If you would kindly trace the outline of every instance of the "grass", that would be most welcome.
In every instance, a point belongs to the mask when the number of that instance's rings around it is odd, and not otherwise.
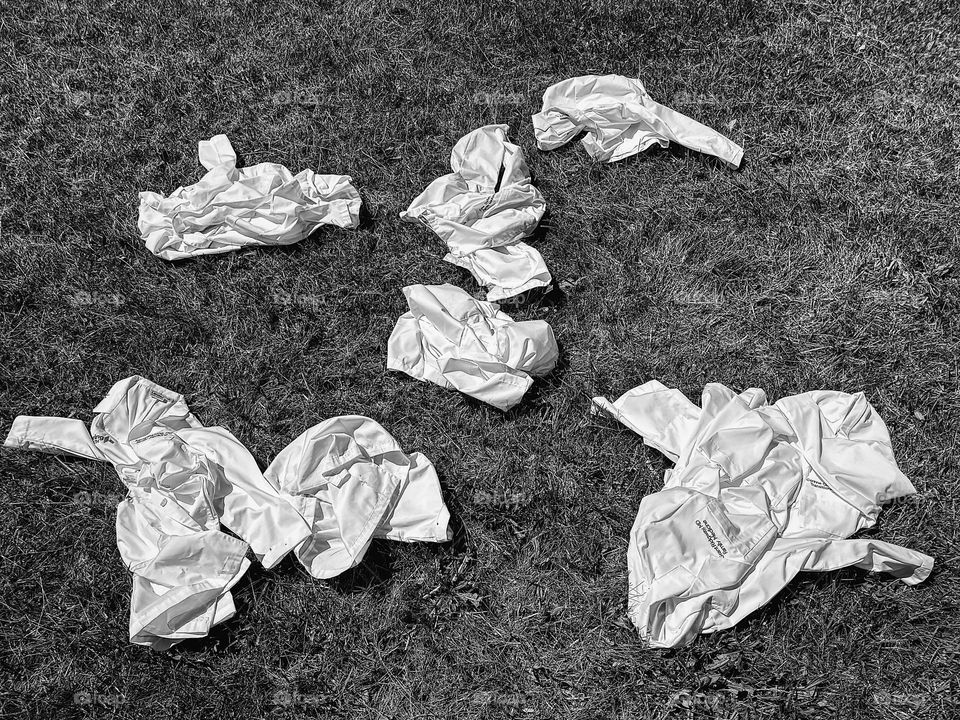
[[[0,714],[11,717],[368,717],[947,718],[958,711],[960,585],[957,580],[960,268],[958,130],[960,25],[952,2],[535,3],[292,2],[61,3],[21,0],[0,18],[0,425],[19,413],[85,418],[114,381],[137,372],[183,394],[200,420],[229,428],[264,464],[306,427],[338,413],[366,413],[437,464],[458,532],[448,546],[376,544],[361,567],[334,582],[314,581],[289,559],[270,572],[255,565],[235,590],[238,615],[207,638],[159,654],[127,644],[128,577],[115,550],[114,507],[121,485],[106,465],[11,451],[0,453]],[[673,651],[646,650],[625,617],[627,535],[641,497],[659,488],[665,461],[626,429],[587,414],[591,395],[612,396],[654,377],[696,398],[705,381],[765,388],[772,398],[813,389],[863,390],[889,424],[898,458],[919,494],[884,511],[875,536],[935,555],[935,574],[918,588],[853,571],[803,576],[740,626]],[[467,274],[444,262],[437,238],[396,216],[447,164],[452,143],[476,126],[509,122],[550,209],[534,241],[563,290],[560,300],[510,310],[520,319],[548,318],[562,347],[561,366],[509,414],[384,369],[387,336],[405,306],[400,287],[417,281],[477,288]],[[200,176],[195,143],[224,131],[246,164],[265,161],[353,176],[367,204],[359,230],[324,229],[296,246],[167,264],[145,251],[135,228],[138,190],[169,191]],[[740,173],[681,149],[655,151],[609,166],[593,164],[577,144],[547,154],[536,151],[529,117],[552,82],[591,71],[640,77],[654,98],[717,128],[747,148]]]

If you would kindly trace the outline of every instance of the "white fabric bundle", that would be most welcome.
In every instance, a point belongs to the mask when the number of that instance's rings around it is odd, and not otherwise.
[[[402,541],[444,542],[450,538],[448,530],[449,513],[442,499],[438,477],[433,464],[420,453],[405,454],[390,434],[373,420],[360,416],[340,416],[321,423],[307,430],[276,456],[264,475],[298,510],[311,526],[311,537],[296,548],[295,554],[313,576],[319,578],[333,578],[361,561],[373,538],[384,538]]]
[[[167,260],[176,260],[198,255],[223,253],[250,246],[287,245],[299,242],[320,226],[329,224],[354,229],[359,223],[360,197],[349,175],[320,175],[307,168],[294,176],[283,164],[263,163],[238,169],[232,144],[224,134],[199,143],[199,161],[208,171],[198,183],[177,189],[167,197],[154,192],[141,192],[138,225],[142,238],[151,252]]]
[[[543,196],[532,184],[530,174],[520,147],[507,141],[506,136],[509,127],[505,125],[488,125],[472,131],[457,142],[451,154],[451,173],[434,180],[400,215],[402,219],[427,225],[447,244],[449,251],[445,260],[468,270],[487,291],[487,299],[493,301],[518,295],[532,289],[551,286],[551,276],[539,251],[521,241],[534,231],[546,208]]]
[[[117,549],[133,577],[130,617],[130,641],[162,650],[184,639],[205,636],[211,627],[230,618],[236,612],[230,590],[248,568],[247,544],[266,568],[274,566],[292,549],[314,577],[332,577],[359,562],[373,537],[441,542],[448,539],[448,517],[433,464],[417,452],[407,457],[386,431],[371,419],[354,416],[333,418],[310,429],[279,454],[264,474],[243,445],[224,428],[203,426],[189,410],[182,396],[136,376],[117,382],[97,408],[89,431],[80,420],[50,417],[16,417],[4,446],[111,462],[128,492],[117,508]],[[243,540],[220,532],[221,523]]]
[[[769,601],[801,571],[828,571],[850,566],[890,573],[908,584],[920,583],[931,573],[933,557],[881,541],[845,538],[874,525],[882,504],[916,491],[897,466],[886,426],[862,394],[819,391],[786,397],[769,406],[762,390],[751,389],[739,394],[717,383],[705,386],[700,409],[679,392],[653,380],[626,393],[614,403],[594,397],[595,407],[617,418],[677,464],[665,474],[664,489],[643,498],[631,533],[628,560],[630,584],[628,606],[631,619],[652,647],[670,647],[692,641],[696,635],[729,628]]]
[[[640,81],[617,75],[588,75],[568,79],[552,85],[544,92],[541,112],[532,116],[538,147],[542,150],[552,150],[567,143],[583,131],[588,134],[581,141],[588,154],[599,161],[614,162],[638,153],[656,144],[666,147],[672,141],[699,152],[715,156],[734,167],[739,167],[743,153],[742,148],[714,130],[651,99]]]
[[[447,284],[434,286],[414,285],[403,288],[410,310],[399,318],[388,342],[387,368],[402,371],[415,378],[458,390],[505,411],[516,405],[533,382],[531,376],[547,375],[554,367],[558,357],[558,349],[552,329],[544,320],[515,322],[494,303],[476,300],[460,288]]]

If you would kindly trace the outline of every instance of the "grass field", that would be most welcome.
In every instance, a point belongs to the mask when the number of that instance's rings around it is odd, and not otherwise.
[[[960,441],[960,188],[960,24],[955,2],[460,2],[441,5],[394,1],[149,3],[17,1],[0,16],[0,431],[18,414],[89,417],[113,381],[138,373],[183,394],[200,420],[230,429],[264,465],[303,429],[334,414],[368,414],[437,465],[458,533],[448,546],[375,544],[362,566],[332,582],[313,581],[292,558],[269,572],[256,564],[234,590],[239,613],[207,638],[158,654],[127,643],[129,579],[115,548],[114,514],[121,487],[110,466],[23,452],[0,452],[0,715],[18,718],[102,717],[635,718],[947,718],[960,710],[960,554],[957,549]],[[697,398],[704,382],[764,388],[772,398],[813,389],[863,390],[888,423],[901,466],[919,494],[884,511],[874,536],[936,556],[935,573],[917,588],[854,571],[804,576],[742,625],[674,651],[648,650],[625,617],[627,535],[642,496],[659,489],[666,460],[612,420],[588,416],[589,397],[619,393],[654,377]],[[561,364],[509,414],[385,369],[386,339],[404,304],[403,284],[449,282],[477,291],[469,275],[442,261],[443,245],[424,228],[402,223],[397,215],[430,180],[448,171],[449,149],[465,132],[492,122],[509,123],[550,209],[534,240],[562,290],[548,301],[508,310],[520,319],[549,319],[561,346]],[[221,132],[230,136],[243,164],[265,161],[353,176],[368,208],[359,230],[324,229],[297,245],[167,264],[144,250],[136,228],[138,190],[168,191],[201,177],[195,142]],[[653,151],[613,165],[593,164],[577,143],[550,153],[536,151],[530,119],[546,86],[573,75],[609,72],[641,78],[654,98],[722,131],[747,150],[741,172],[685,150]]]

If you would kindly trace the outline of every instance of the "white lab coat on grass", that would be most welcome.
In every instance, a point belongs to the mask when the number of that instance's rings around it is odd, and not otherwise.
[[[141,192],[138,225],[143,241],[152,253],[167,260],[177,260],[199,255],[226,253],[250,246],[287,245],[301,241],[323,224],[353,229],[358,226],[361,199],[349,175],[318,174],[308,168],[294,175],[283,164],[261,163],[243,168],[236,168],[236,155],[228,138],[223,134],[199,143],[199,161],[209,171],[195,184],[178,188],[168,196],[153,192]]]
[[[477,300],[461,289],[448,284],[440,285],[414,285],[403,288],[410,310],[399,318],[388,341],[387,369],[402,371],[415,378],[457,390],[503,410],[508,410],[519,402],[532,384],[534,376],[543,376],[552,371],[558,358],[558,349],[551,325],[541,320],[517,322],[500,310],[498,304]]]
[[[664,489],[643,498],[630,538],[628,611],[643,638],[655,647],[671,647],[693,641],[696,635],[729,628],[770,600],[801,571],[828,571],[850,566],[890,573],[909,585],[923,581],[933,569],[933,557],[876,539],[846,539],[860,530],[874,526],[882,504],[915,493],[914,487],[897,466],[885,424],[863,395],[820,390],[783,398],[770,406],[762,390],[750,389],[738,394],[718,383],[705,386],[700,409],[677,390],[651,381],[624,394],[614,403],[594,397],[594,408],[614,416],[677,464],[665,474]]]
[[[127,489],[127,497],[118,504],[116,526],[118,551],[134,578],[130,612],[130,640],[162,650],[184,639],[206,636],[211,627],[230,618],[236,612],[230,590],[249,568],[248,547],[266,568],[273,567],[292,549],[313,577],[330,578],[359,563],[374,536],[404,541],[442,542],[449,539],[447,511],[433,464],[419,452],[408,456],[380,425],[366,417],[350,416],[334,418],[312,427],[282,451],[264,474],[245,447],[224,428],[203,426],[188,409],[183,397],[136,375],[116,383],[98,407],[89,429],[78,419],[17,416],[3,445],[110,462]],[[221,524],[242,539],[222,533]]]
[[[521,148],[506,139],[507,125],[489,125],[477,129],[461,138],[453,148],[450,161],[452,172],[433,181],[400,215],[401,219],[426,225],[446,243],[449,251],[444,259],[469,271],[481,285],[487,288],[487,300],[495,301],[551,285],[551,276],[540,253],[522,240],[534,231],[546,208],[543,196],[533,185]]]
[[[566,144],[583,131],[587,133],[581,142],[588,154],[599,161],[614,162],[632,156],[656,144],[666,148],[671,141],[702,153],[718,157],[732,167],[739,167],[743,154],[742,148],[714,130],[653,100],[639,80],[616,75],[588,75],[567,79],[551,86],[544,92],[541,112],[532,116],[538,147],[542,150],[551,150]]]
[[[293,503],[311,526],[311,536],[295,549],[297,557],[315,578],[331,578],[356,565],[362,558],[374,537],[403,541],[445,542],[450,539],[448,526],[449,512],[443,502],[438,478],[433,464],[421,453],[406,454],[388,432],[371,419],[360,416],[340,416],[311,427],[279,453],[264,473],[265,478]]]

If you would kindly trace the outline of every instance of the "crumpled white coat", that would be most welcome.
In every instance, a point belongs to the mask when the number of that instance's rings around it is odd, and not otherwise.
[[[439,481],[433,464],[421,453],[406,454],[384,428],[369,418],[360,416],[339,416],[311,427],[279,453],[264,473],[265,478],[295,506],[311,527],[311,536],[296,548],[295,555],[315,578],[331,578],[359,563],[374,537],[403,541],[444,542],[451,538],[448,527],[449,513],[442,499]]]
[[[783,398],[769,406],[762,390],[750,389],[738,394],[718,383],[705,386],[700,409],[679,392],[653,380],[630,391],[612,403],[603,398],[594,398],[595,407],[612,415],[677,464],[665,473],[664,489],[643,498],[631,534],[628,554],[630,618],[652,647],[671,647],[692,641],[697,634],[727,629],[769,601],[801,571],[828,571],[850,566],[889,573],[911,585],[923,581],[933,569],[933,558],[915,551],[873,539],[845,539],[856,532],[874,525],[882,504],[916,491],[897,466],[886,425],[863,395],[820,390]]]
[[[517,295],[536,288],[551,286],[551,276],[540,253],[522,240],[534,231],[546,208],[543,196],[533,185],[521,148],[506,139],[508,125],[488,125],[468,133],[455,144],[451,156],[451,173],[434,180],[399,216],[404,220],[423,223],[445,241],[449,250],[445,260],[468,270],[487,291],[487,299],[493,301]]]
[[[640,81],[618,75],[586,75],[565,80],[551,86],[544,92],[541,112],[532,116],[538,147],[542,150],[551,150],[566,144],[580,133],[586,131],[582,143],[589,156],[604,162],[614,162],[638,153],[656,144],[666,147],[672,141],[699,152],[715,156],[734,167],[739,167],[743,153],[742,148],[711,128],[652,100]]]
[[[316,174],[308,168],[294,175],[283,164],[261,163],[244,168],[236,168],[236,155],[226,135],[217,135],[208,140],[198,142],[199,161],[208,171],[197,183],[177,189],[167,197],[155,192],[141,192],[138,225],[142,238],[151,252],[167,260],[176,260],[198,255],[223,253],[250,246],[287,245],[299,242],[320,226],[330,224],[346,228],[358,226],[361,199],[349,175]]]
[[[556,341],[550,324],[540,320],[517,322],[500,310],[497,304],[477,300],[461,289],[448,284],[440,285],[413,285],[403,288],[410,310],[399,318],[388,342],[387,369],[402,371],[415,378],[457,390],[505,411],[516,405],[532,384],[532,376],[546,375],[555,367],[558,356]]]
[[[127,489],[127,496],[118,506],[116,523],[118,551],[133,576],[129,631],[131,642],[163,650],[184,639],[205,636],[211,627],[230,618],[236,612],[230,590],[249,567],[248,545],[265,567],[273,567],[292,549],[314,577],[329,578],[360,562],[372,536],[403,540],[445,541],[449,516],[432,463],[420,454],[405,455],[390,435],[372,419],[353,416],[333,418],[310,429],[279,454],[264,474],[246,448],[224,428],[203,426],[189,410],[183,397],[136,375],[116,383],[96,409],[89,431],[79,419],[17,416],[3,445],[110,462]],[[243,540],[219,531],[222,524]]]

